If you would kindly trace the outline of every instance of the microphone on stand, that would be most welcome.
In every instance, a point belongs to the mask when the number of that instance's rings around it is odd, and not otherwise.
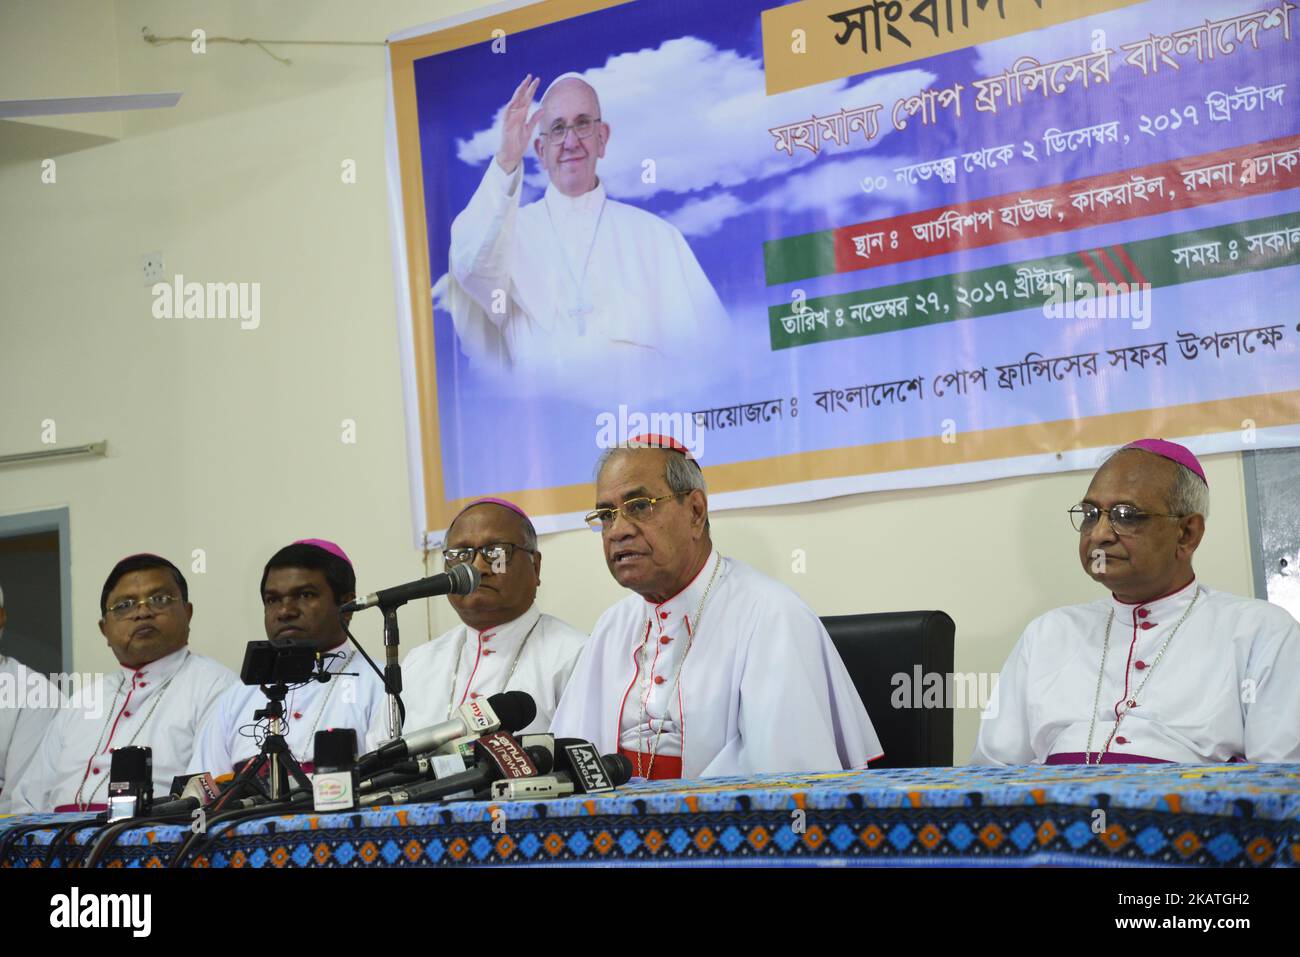
[[[480,574],[473,564],[460,564],[452,567],[449,571],[371,593],[340,606],[339,613],[344,614],[378,606],[392,608],[416,599],[448,594],[464,595],[473,591],[479,586]]]
[[[403,731],[402,709],[400,701],[402,681],[399,653],[400,642],[397,609],[410,600],[445,594],[468,594],[478,587],[480,574],[473,563],[455,565],[446,572],[378,591],[346,603],[338,609],[339,617],[374,606],[379,606],[383,612],[385,657],[384,679],[388,700],[387,734],[395,738]]]

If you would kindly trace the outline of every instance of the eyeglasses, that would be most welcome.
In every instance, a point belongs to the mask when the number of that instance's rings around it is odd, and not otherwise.
[[[549,143],[558,144],[564,141],[570,128],[576,133],[579,139],[587,139],[594,133],[600,122],[600,117],[592,118],[583,117],[570,126],[559,122],[546,131]]]
[[[484,546],[474,547],[452,548],[443,551],[444,562],[447,567],[467,563],[472,563],[477,555],[481,554],[489,565],[495,567],[503,567],[510,562],[514,553],[518,549],[532,554],[534,550],[512,543],[492,543]]]
[[[683,495],[689,495],[692,489],[657,497],[640,497],[627,500],[621,506],[612,508],[597,508],[583,517],[593,531],[601,532],[611,527],[620,513],[628,520],[636,524],[640,524],[648,520],[653,514],[655,505],[659,502],[677,498]]]
[[[155,612],[161,612],[167,610],[172,604],[182,601],[180,597],[168,594],[159,593],[143,599],[124,599],[110,606],[107,610],[108,614],[117,619],[124,619],[130,616],[138,606],[142,607],[146,605]]]
[[[1107,509],[1082,502],[1069,510],[1073,527],[1081,533],[1091,531],[1098,521],[1102,513],[1107,514],[1111,526],[1118,535],[1132,535],[1138,533],[1148,519],[1159,517],[1178,519],[1187,516],[1146,512],[1133,505],[1119,504]]]

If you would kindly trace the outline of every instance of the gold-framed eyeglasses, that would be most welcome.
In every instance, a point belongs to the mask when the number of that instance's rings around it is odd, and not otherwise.
[[[567,125],[559,121],[545,131],[549,142],[554,145],[563,142],[571,128],[580,139],[588,139],[595,131],[601,122],[600,118],[581,117],[575,123]]]
[[[477,554],[481,554],[489,566],[501,567],[509,564],[515,551],[520,550],[530,553],[534,550],[512,543],[499,542],[481,546],[472,546],[445,549],[442,554],[446,567],[473,562]]]
[[[656,503],[690,494],[692,489],[656,497],[639,497],[627,500],[621,506],[598,508],[584,516],[586,522],[593,531],[601,532],[612,526],[619,514],[635,524],[640,524],[652,517]]]
[[[178,596],[162,593],[158,593],[142,599],[124,599],[110,606],[106,611],[115,619],[124,619],[130,616],[137,607],[143,607],[147,605],[150,609],[156,612],[166,611],[174,604],[183,600]]]
[[[1107,514],[1111,526],[1119,535],[1132,535],[1138,533],[1150,518],[1168,518],[1179,519],[1187,516],[1164,513],[1153,513],[1128,504],[1118,504],[1108,509],[1087,503],[1081,503],[1069,509],[1071,521],[1075,530],[1082,533],[1092,531],[1103,513]]]

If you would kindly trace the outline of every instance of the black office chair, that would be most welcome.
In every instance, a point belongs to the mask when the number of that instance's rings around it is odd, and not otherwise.
[[[899,694],[895,675],[906,675],[905,689],[916,685],[916,665],[920,666],[921,675],[939,674],[942,688],[948,686],[947,676],[953,671],[955,623],[945,612],[933,610],[822,617],[823,622],[865,706],[885,752],[884,757],[871,763],[871,768],[952,766],[953,760],[953,709],[945,694],[939,708],[895,707],[892,700]],[[912,693],[919,699],[924,688],[916,687]]]

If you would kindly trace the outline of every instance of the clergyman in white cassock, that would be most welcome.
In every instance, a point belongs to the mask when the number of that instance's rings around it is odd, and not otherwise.
[[[316,731],[351,727],[356,730],[359,751],[366,747],[368,727],[386,715],[387,699],[382,681],[354,649],[342,645],[328,650],[340,656],[327,662],[327,670],[337,676],[324,683],[314,681],[290,690],[285,700],[286,744],[296,760],[311,770]],[[255,711],[267,708],[268,700],[261,687],[236,684],[224,693],[200,731],[188,769],[192,773],[207,771],[217,775],[226,773],[259,753],[260,745],[254,735]]]
[[[0,655],[0,807],[4,804],[3,794],[6,787],[19,779],[36,754],[44,736],[60,708],[63,699],[59,688],[42,675],[9,656]]]
[[[524,691],[533,698],[538,713],[524,732],[545,732],[587,635],[556,618],[541,613],[536,601],[542,563],[535,528],[524,511],[505,499],[485,498],[468,504],[449,524],[443,560],[448,565],[472,562],[481,574],[479,588],[467,595],[447,596],[463,623],[411,651],[402,662],[406,732],[447,721],[461,704],[508,690]],[[371,745],[388,738],[384,728],[372,728]]]
[[[704,341],[714,341],[726,326],[726,314],[720,299],[679,230],[650,212],[610,199],[596,175],[596,161],[604,155],[611,128],[601,120],[596,90],[575,75],[565,75],[551,85],[531,119],[527,114],[539,81],[527,76],[506,107],[501,147],[469,202],[452,224],[447,303],[463,348],[470,358],[492,367],[530,373],[530,381],[571,383],[576,369],[616,377],[627,364],[692,355]],[[550,181],[543,198],[521,207],[523,156],[532,132],[537,131],[534,147]]]
[[[80,695],[71,696],[51,723],[35,758],[5,797],[4,809],[20,813],[57,810],[102,810],[106,805],[112,750],[125,746],[149,747],[152,752],[153,791],[156,798],[168,795],[174,777],[186,771],[196,732],[223,690],[238,680],[228,668],[187,648],[192,611],[184,578],[171,562],[154,555],[133,555],[116,564],[101,593],[101,629],[119,662],[119,671],[105,675],[101,694],[83,687]]]
[[[351,728],[356,732],[358,750],[364,750],[370,725],[386,713],[387,700],[383,682],[359,653],[349,646],[337,613],[339,606],[355,598],[355,572],[349,558],[338,545],[326,539],[301,539],[277,551],[265,566],[260,589],[264,610],[264,627],[267,638],[285,638],[313,643],[328,659],[325,669],[337,676],[324,683],[315,681],[291,689],[285,699],[285,742],[296,761],[311,770],[316,731]],[[238,684],[223,694],[213,714],[200,731],[188,770],[222,775],[259,753],[261,737],[270,726],[267,718],[255,723],[254,712],[267,706],[267,698],[261,687]]]
[[[1202,466],[1183,445],[1147,438],[1126,446],[1102,465],[1073,516],[1080,531],[1080,559],[1088,574],[1111,591],[1107,598],[1051,610],[1030,623],[1011,653],[982,721],[971,763],[993,764],[1300,762],[1300,625],[1281,607],[1210,588],[1196,579],[1191,558],[1204,533],[1209,489]]]
[[[43,675],[29,668],[11,656],[0,654],[0,805],[6,782],[16,781],[35,755],[40,742],[62,701],[60,690]],[[2,639],[7,623],[4,589],[0,587],[0,637]]]
[[[553,616],[542,614],[535,604],[524,615],[498,627],[481,630],[462,624],[411,651],[403,662],[404,702],[407,708],[404,730],[420,729],[445,721],[463,704],[509,690],[526,691],[538,707],[536,717],[522,732],[547,732],[559,700],[587,636]]]
[[[588,519],[601,529],[607,563],[616,580],[634,592],[603,613],[578,661],[551,725],[555,734],[589,739],[603,752],[621,751],[632,763],[634,776],[651,778],[715,776],[860,768],[883,754],[871,721],[829,636],[815,613],[792,591],[741,562],[721,556],[710,541],[703,475],[681,446],[657,436],[637,438],[603,457],[597,480],[597,507]]]

